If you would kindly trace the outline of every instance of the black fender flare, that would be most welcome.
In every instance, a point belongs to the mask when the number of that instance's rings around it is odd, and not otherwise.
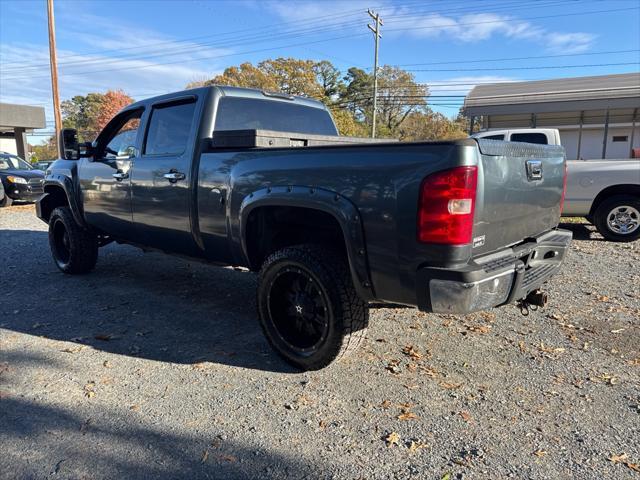
[[[50,194],[46,191],[54,188],[59,188],[65,193],[68,203],[74,218],[78,224],[84,228],[89,228],[82,213],[79,200],[76,189],[71,178],[67,176],[53,173],[45,177],[44,188],[45,193],[40,197],[36,203],[36,213],[39,218],[47,223],[42,211],[42,201],[43,203]]]
[[[274,186],[255,191],[245,197],[240,206],[239,215],[239,237],[245,261],[249,264],[246,234],[247,222],[250,214],[255,208],[267,206],[285,206],[306,208],[319,210],[329,214],[337,221],[340,226],[345,244],[349,267],[354,285],[359,296],[364,300],[373,300],[375,297],[368,267],[364,231],[361,216],[355,205],[347,198],[335,192],[317,188],[301,186]]]

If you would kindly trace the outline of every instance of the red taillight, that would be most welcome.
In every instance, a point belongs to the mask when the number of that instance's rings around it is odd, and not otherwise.
[[[563,187],[560,202],[560,213],[561,215],[563,210],[564,204],[567,185],[567,175],[568,177],[567,168],[567,163],[565,159],[564,166]]]
[[[454,245],[471,244],[477,185],[477,166],[464,166],[438,172],[425,178],[421,186],[418,214],[417,234],[419,242]]]

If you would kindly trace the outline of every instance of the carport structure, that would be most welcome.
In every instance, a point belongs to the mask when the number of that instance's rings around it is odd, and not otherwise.
[[[13,139],[15,142],[15,152],[20,157],[27,160],[28,145],[27,144],[26,134],[34,129],[40,129],[45,128],[46,124],[44,108],[32,106],[4,103],[0,103],[0,138],[3,145],[5,139]]]
[[[561,140],[567,152],[567,159],[610,158],[629,158],[633,148],[638,148],[640,140],[639,128],[640,118],[640,72],[547,80],[479,85],[471,90],[464,102],[464,112],[471,120],[471,134],[476,119],[481,118],[481,130],[521,128],[556,128],[560,130]]]

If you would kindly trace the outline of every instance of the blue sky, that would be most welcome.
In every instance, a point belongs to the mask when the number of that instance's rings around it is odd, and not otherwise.
[[[464,95],[474,84],[496,81],[529,80],[640,71],[640,3],[636,0],[380,0],[362,1],[326,0],[270,1],[244,0],[55,0],[61,98],[119,87],[137,99],[183,88],[190,81],[212,77],[228,66],[280,56],[329,60],[344,71],[351,66],[371,69],[373,61],[373,36],[367,29],[367,7],[380,12],[384,22],[379,63],[401,66],[414,72],[417,81],[430,84],[432,109],[455,116]],[[0,101],[45,106],[50,126],[52,118],[45,0],[0,0]]]

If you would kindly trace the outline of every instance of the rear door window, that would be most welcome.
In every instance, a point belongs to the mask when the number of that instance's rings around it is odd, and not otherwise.
[[[484,139],[499,140],[504,140],[504,134],[499,134],[495,135],[491,135],[480,137]]]
[[[522,142],[538,144],[548,144],[547,136],[543,133],[536,133],[532,132],[530,133],[515,133],[511,134],[510,140],[516,142]]]
[[[144,150],[144,155],[180,155],[186,151],[192,125],[196,104],[194,99],[186,102],[176,103],[166,105],[156,106],[152,109]]]

